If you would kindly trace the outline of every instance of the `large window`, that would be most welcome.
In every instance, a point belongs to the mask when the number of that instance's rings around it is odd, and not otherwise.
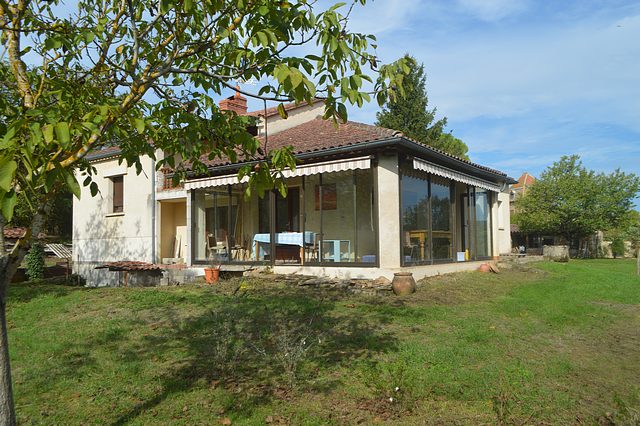
[[[196,261],[227,261],[231,253],[231,248],[236,244],[235,237],[235,231],[238,220],[239,210],[238,195],[230,194],[226,186],[219,189],[196,191],[194,199],[194,255]]]
[[[277,264],[331,264],[360,263],[372,265],[377,264],[377,234],[374,203],[373,174],[371,169],[318,174],[289,179],[287,197],[283,196],[276,191],[267,192],[262,199],[256,195],[244,199],[242,185],[195,190],[192,197],[193,239],[193,260],[202,263],[210,261],[233,262],[265,262]]]
[[[491,199],[489,191],[476,187],[466,186],[465,192],[461,193],[461,216],[463,231],[460,236],[461,248],[465,252],[468,259],[473,260],[481,259],[491,256],[492,250],[491,217]]]
[[[373,204],[373,179],[371,170],[357,170],[309,176],[305,179],[305,194],[304,198],[305,218],[305,260],[311,263],[377,263],[376,234]]]
[[[429,183],[426,175],[406,175],[402,177],[402,251],[404,263],[417,263],[429,260],[430,256],[429,229]]]
[[[475,229],[476,251],[477,257],[490,257],[491,243],[490,212],[489,191],[479,188],[475,188]]]
[[[431,206],[432,228],[432,256],[434,260],[448,260],[453,258],[453,234],[452,219],[451,186],[450,181],[432,175],[431,180]]]
[[[404,169],[401,181],[402,204],[401,215],[401,222],[402,264],[429,264],[434,262],[452,260],[454,248],[453,201],[451,180],[446,179],[420,172]]]

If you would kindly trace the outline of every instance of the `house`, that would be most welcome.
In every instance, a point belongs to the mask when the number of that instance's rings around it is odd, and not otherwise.
[[[107,285],[114,277],[95,266],[105,262],[126,260],[168,264],[177,263],[199,275],[212,261],[221,263],[223,269],[239,271],[266,265],[276,272],[310,274],[349,278],[373,278],[402,270],[413,271],[416,278],[477,267],[480,262],[510,251],[509,184],[516,182],[499,171],[458,158],[408,139],[399,132],[359,123],[348,122],[339,126],[321,119],[322,103],[286,106],[290,116],[286,121],[271,111],[247,113],[245,99],[237,93],[220,104],[241,114],[254,114],[261,117],[258,133],[264,135],[266,123],[269,149],[292,145],[298,161],[296,169],[283,172],[289,189],[286,198],[274,191],[261,198],[254,193],[248,198],[243,197],[246,181],[237,180],[238,165],[219,160],[207,163],[210,172],[205,176],[192,175],[178,187],[172,187],[170,170],[156,172],[153,158],[142,158],[144,174],[117,162],[118,148],[108,148],[91,154],[88,158],[96,169],[100,194],[92,199],[86,187],[80,200],[74,200],[74,259],[76,270],[95,285]]]
[[[518,179],[516,183],[512,184],[510,187],[510,199],[513,203],[518,197],[525,195],[527,190],[535,181],[535,177],[528,173],[529,172],[524,172]]]

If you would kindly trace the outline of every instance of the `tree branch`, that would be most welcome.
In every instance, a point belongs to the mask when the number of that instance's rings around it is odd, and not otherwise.
[[[20,45],[20,36],[21,20],[27,6],[27,0],[21,0],[14,6],[9,8],[11,11],[13,30],[6,30],[7,40],[7,50],[9,58],[10,67],[16,79],[19,92],[22,98],[24,107],[31,109],[34,107],[34,98],[31,86],[27,76],[27,71],[26,64],[21,60]],[[3,15],[6,13],[3,9]]]

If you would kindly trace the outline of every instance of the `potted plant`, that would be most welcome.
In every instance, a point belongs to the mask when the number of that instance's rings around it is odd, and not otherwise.
[[[217,262],[213,261],[212,261],[211,265],[208,267],[204,268],[205,273],[205,277],[207,284],[214,284],[218,282],[219,278],[219,274],[221,266],[221,264]]]

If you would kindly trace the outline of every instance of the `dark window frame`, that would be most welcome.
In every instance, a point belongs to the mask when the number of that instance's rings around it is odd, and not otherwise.
[[[117,175],[109,178],[111,181],[111,194],[112,198],[111,207],[111,213],[124,213],[124,175]]]

